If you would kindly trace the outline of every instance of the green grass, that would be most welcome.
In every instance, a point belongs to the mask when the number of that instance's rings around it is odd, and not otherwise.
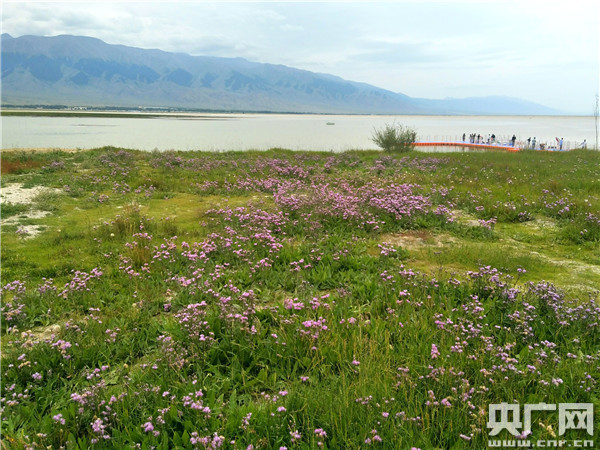
[[[600,283],[600,154],[588,150],[559,153],[384,154],[380,152],[312,153],[275,149],[265,152],[140,152],[109,147],[74,153],[10,152],[2,155],[2,186],[12,183],[57,189],[40,194],[31,205],[2,205],[17,224],[2,226],[2,448],[35,446],[77,448],[202,448],[223,443],[223,448],[365,448],[484,448],[488,442],[487,411],[489,403],[593,403],[598,409],[598,287]],[[554,438],[538,421],[557,427],[557,416],[536,416],[531,440]],[[37,219],[19,218],[22,212],[41,209],[51,214]],[[28,224],[45,227],[33,238],[23,231]],[[585,435],[573,430],[567,439],[586,439]]]
[[[29,206],[27,205],[16,203],[4,203],[0,209],[0,213],[1,217],[5,219],[17,215],[21,215],[29,210]]]

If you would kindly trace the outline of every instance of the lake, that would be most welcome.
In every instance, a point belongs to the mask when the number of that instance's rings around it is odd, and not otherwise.
[[[165,114],[158,117],[136,118],[7,116],[2,118],[2,148],[77,148],[86,149],[110,145],[120,147],[144,150],[208,150],[215,151],[256,149],[261,150],[277,147],[299,150],[343,151],[350,149],[372,149],[377,148],[370,139],[374,128],[379,128],[388,123],[396,123],[415,128],[419,141],[457,141],[462,139],[462,134],[478,133],[485,137],[494,133],[499,141],[507,142],[514,133],[519,143],[536,136],[538,143],[555,143],[555,137],[564,138],[566,148],[573,148],[586,139],[590,148],[595,142],[594,116],[394,116],[346,115],[246,114]]]

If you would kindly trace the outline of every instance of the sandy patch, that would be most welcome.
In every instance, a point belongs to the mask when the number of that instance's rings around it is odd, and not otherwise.
[[[0,189],[0,204],[8,203],[31,204],[36,196],[44,192],[61,192],[60,190],[37,186],[30,188],[24,188],[22,183],[13,183],[1,188]]]
[[[529,254],[534,255],[549,262],[554,265],[565,268],[566,271],[570,273],[581,273],[590,272],[600,276],[600,266],[594,264],[586,263],[581,261],[570,259],[561,259],[550,256],[540,253],[536,251],[530,251]]]
[[[538,218],[533,219],[535,220],[524,222],[522,225],[530,229],[536,230],[553,229],[557,228],[557,224],[555,220],[545,217]]]
[[[382,243],[386,243],[401,247],[408,250],[414,250],[426,247],[436,247],[441,248],[456,243],[457,239],[452,236],[446,234],[434,235],[426,231],[412,231],[404,233],[393,233],[385,234],[380,237]]]
[[[34,237],[42,233],[48,227],[41,225],[20,225],[17,229],[17,234],[23,239],[29,239]]]
[[[460,223],[469,226],[480,226],[480,223],[478,219],[470,214],[462,210],[451,210],[452,216]]]
[[[23,187],[23,184],[15,183],[0,188],[0,204],[6,203],[31,205],[36,197],[43,193],[61,193],[61,190],[38,186],[27,189]],[[19,225],[22,220],[33,219],[40,219],[52,214],[49,212],[32,208],[19,214],[0,220],[0,226],[11,225]],[[23,238],[32,238],[39,234],[48,227],[41,225],[20,225],[16,232]]]
[[[51,213],[47,211],[33,210],[29,210],[17,215],[1,220],[0,223],[3,225],[18,225],[22,220],[27,219],[40,219],[45,217],[51,214]]]

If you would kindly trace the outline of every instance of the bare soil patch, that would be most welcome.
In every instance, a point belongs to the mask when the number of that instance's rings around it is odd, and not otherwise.
[[[34,199],[42,193],[49,192],[62,192],[58,189],[53,189],[41,186],[37,186],[30,188],[24,188],[22,183],[14,183],[0,188],[0,205],[8,203],[17,204],[33,205]],[[50,212],[32,208],[17,215],[0,220],[0,226],[13,225],[19,225],[23,220],[34,219],[41,219],[51,214]],[[47,227],[40,225],[21,225],[17,232],[24,238],[30,238],[35,236],[42,232]]]
[[[384,242],[401,247],[408,250],[413,250],[422,248],[427,246],[432,247],[442,247],[453,244],[458,241],[457,239],[447,234],[443,234],[435,235],[425,230],[418,230],[416,231],[410,231],[402,233],[391,233],[382,235],[380,239]]]
[[[55,192],[62,192],[57,189],[52,189],[40,186],[36,186],[31,188],[24,188],[22,183],[13,183],[1,188],[0,191],[0,204],[9,203],[32,204],[35,197],[44,192],[54,191]]]
[[[468,226],[479,226],[480,224],[478,219],[470,214],[464,211],[460,210],[451,210],[451,212],[454,217],[458,222]]]

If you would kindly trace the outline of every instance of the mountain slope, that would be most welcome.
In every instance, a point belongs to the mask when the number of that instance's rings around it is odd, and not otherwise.
[[[154,106],[211,110],[335,113],[414,114],[456,113],[493,113],[492,102],[483,102],[416,99],[366,84],[348,81],[331,75],[315,73],[279,65],[255,63],[239,58],[223,58],[199,56],[107,44],[96,38],[64,35],[52,37],[26,36],[15,38],[5,34],[2,38],[2,104],[51,104],[101,106]],[[502,113],[523,114],[532,113],[527,105],[504,99]]]
[[[425,109],[433,109],[438,110],[440,114],[454,115],[459,114],[470,114],[478,112],[481,114],[498,115],[524,114],[531,115],[556,115],[562,113],[552,109],[535,103],[526,101],[516,98],[497,96],[488,96],[486,97],[473,97],[460,99],[452,98],[447,98],[442,100],[420,99],[414,99],[415,102]]]

